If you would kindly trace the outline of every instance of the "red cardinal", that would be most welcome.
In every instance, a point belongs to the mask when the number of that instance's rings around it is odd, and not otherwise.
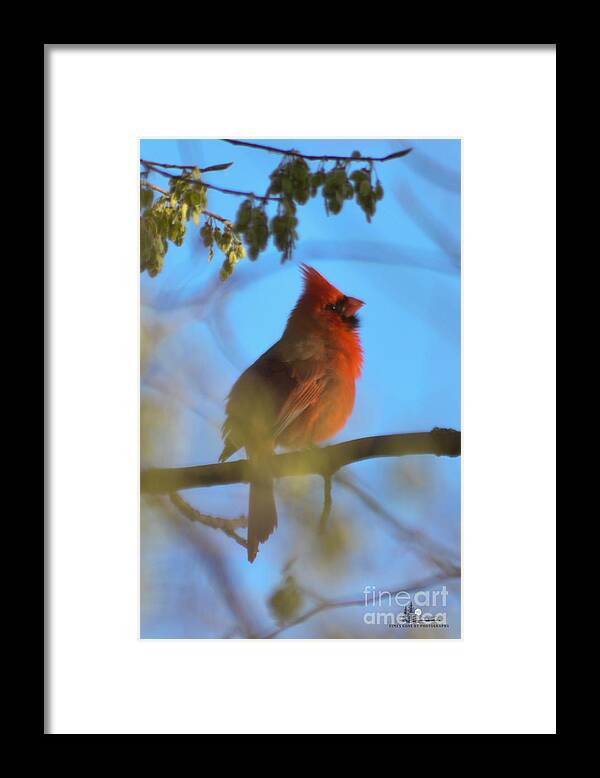
[[[364,303],[359,299],[344,295],[313,268],[303,265],[304,290],[290,316],[282,337],[242,374],[231,389],[226,408],[227,415],[222,430],[225,445],[219,461],[224,461],[240,448],[245,447],[253,471],[250,486],[247,547],[248,559],[251,563],[256,557],[259,544],[265,542],[278,524],[273,491],[273,482],[268,472],[268,460],[277,444],[288,448],[304,448],[332,437],[344,426],[352,411],[355,399],[355,381],[360,376],[362,364],[362,350],[358,333],[359,322],[356,313]]]

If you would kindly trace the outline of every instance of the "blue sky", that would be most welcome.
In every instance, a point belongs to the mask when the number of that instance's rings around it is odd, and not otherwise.
[[[381,156],[410,145],[414,150],[409,156],[376,165],[385,194],[370,225],[355,202],[346,202],[341,215],[326,216],[321,195],[299,208],[300,236],[293,259],[283,265],[271,244],[255,263],[243,259],[228,282],[219,281],[220,252],[210,264],[192,222],[183,247],[170,247],[163,272],[155,278],[141,276],[142,332],[153,345],[142,371],[142,434],[149,443],[142,451],[142,465],[175,466],[215,462],[221,450],[219,429],[226,395],[239,373],[279,338],[302,286],[298,263],[311,263],[345,293],[365,299],[360,332],[366,357],[354,413],[336,440],[460,425],[460,140],[296,140],[260,139],[264,143],[310,154],[349,154],[358,148],[364,156]],[[299,502],[317,522],[322,490],[318,477],[297,485],[287,478],[278,483],[279,528],[250,566],[242,549],[222,534],[201,526],[184,526],[174,515],[167,519],[162,505],[142,505],[142,637],[239,637],[231,597],[261,635],[276,626],[266,602],[280,583],[293,548],[299,557],[291,570],[302,585],[328,598],[348,599],[370,584],[382,590],[416,581],[435,570],[426,554],[403,541],[398,527],[417,531],[421,540],[442,546],[453,560],[460,560],[460,459],[418,457],[357,462],[342,473],[386,508],[392,519],[382,520],[351,488],[335,483],[331,536],[338,539],[343,552],[329,556],[295,512]],[[143,140],[141,156],[154,161],[204,166],[233,161],[229,170],[206,174],[206,180],[224,187],[264,192],[279,156],[215,141]],[[362,608],[333,609],[282,633],[280,637],[407,637],[399,631],[362,625]],[[202,511],[228,517],[238,516],[247,510],[247,486],[236,485],[187,491],[184,496]],[[209,209],[232,219],[242,200],[209,190]],[[460,634],[460,601],[456,581],[450,588],[448,637]],[[149,180],[164,186],[165,180],[153,174]],[[222,587],[230,587],[229,602]]]

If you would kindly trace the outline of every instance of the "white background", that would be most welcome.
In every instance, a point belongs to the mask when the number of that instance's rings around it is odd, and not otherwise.
[[[50,589],[49,733],[554,733],[555,589],[555,51],[495,49],[244,49],[108,49],[55,47],[47,49],[49,161],[50,403],[49,585]],[[141,136],[200,137],[463,137],[463,268],[463,495],[464,611],[463,640],[145,641],[138,640],[138,177],[137,144]]]

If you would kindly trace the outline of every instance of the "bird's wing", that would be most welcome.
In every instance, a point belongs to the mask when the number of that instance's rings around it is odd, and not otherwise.
[[[319,400],[325,384],[325,377],[323,371],[319,371],[300,377],[296,387],[291,391],[280,410],[276,420],[273,433],[276,440],[288,426],[291,424],[309,407]]]
[[[309,337],[291,343],[277,342],[242,374],[231,390],[227,405],[227,416],[222,429],[225,445],[221,458],[226,459],[239,447],[269,439],[276,440],[291,423],[320,397],[326,383],[326,361],[322,358],[323,346],[319,339]]]

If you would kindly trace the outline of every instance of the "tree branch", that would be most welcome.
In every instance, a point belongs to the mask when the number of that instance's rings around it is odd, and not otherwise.
[[[220,215],[208,210],[203,210],[201,215],[215,219],[227,225],[233,226],[233,222],[225,217],[220,216]]]
[[[181,180],[185,180],[191,183],[196,183],[204,187],[227,194],[265,201],[275,201],[279,202],[281,198],[272,196],[262,195],[258,195],[252,192],[229,189],[221,187],[202,181],[196,181],[187,176],[175,175],[154,166],[149,161],[140,160],[149,170],[170,179]]]
[[[145,180],[142,180],[142,185],[147,188],[160,193],[165,196],[170,197],[170,192],[164,189]]]
[[[270,466],[274,478],[314,474],[323,476],[333,474],[346,465],[371,458],[429,454],[439,456],[460,456],[461,432],[452,429],[434,428],[431,432],[409,433],[361,438],[321,448],[315,448],[273,456]],[[143,493],[168,494],[184,489],[246,482],[250,481],[250,469],[247,459],[239,461],[179,468],[163,468],[149,469],[141,472],[141,489]]]
[[[287,150],[253,142],[230,139],[222,139],[226,142],[233,145],[259,149],[273,153],[300,158],[311,161],[336,161],[365,162],[383,162],[405,156],[411,152],[412,148],[404,149],[382,157],[347,156],[327,155],[307,155],[291,149]]]
[[[248,520],[244,515],[236,519],[226,519],[202,513],[196,509],[185,500],[178,493],[173,493],[168,496],[172,504],[181,511],[182,514],[191,521],[199,523],[212,528],[221,530],[227,535],[233,539],[240,545],[247,549],[246,541],[235,532],[235,528],[244,528],[248,526]]]

